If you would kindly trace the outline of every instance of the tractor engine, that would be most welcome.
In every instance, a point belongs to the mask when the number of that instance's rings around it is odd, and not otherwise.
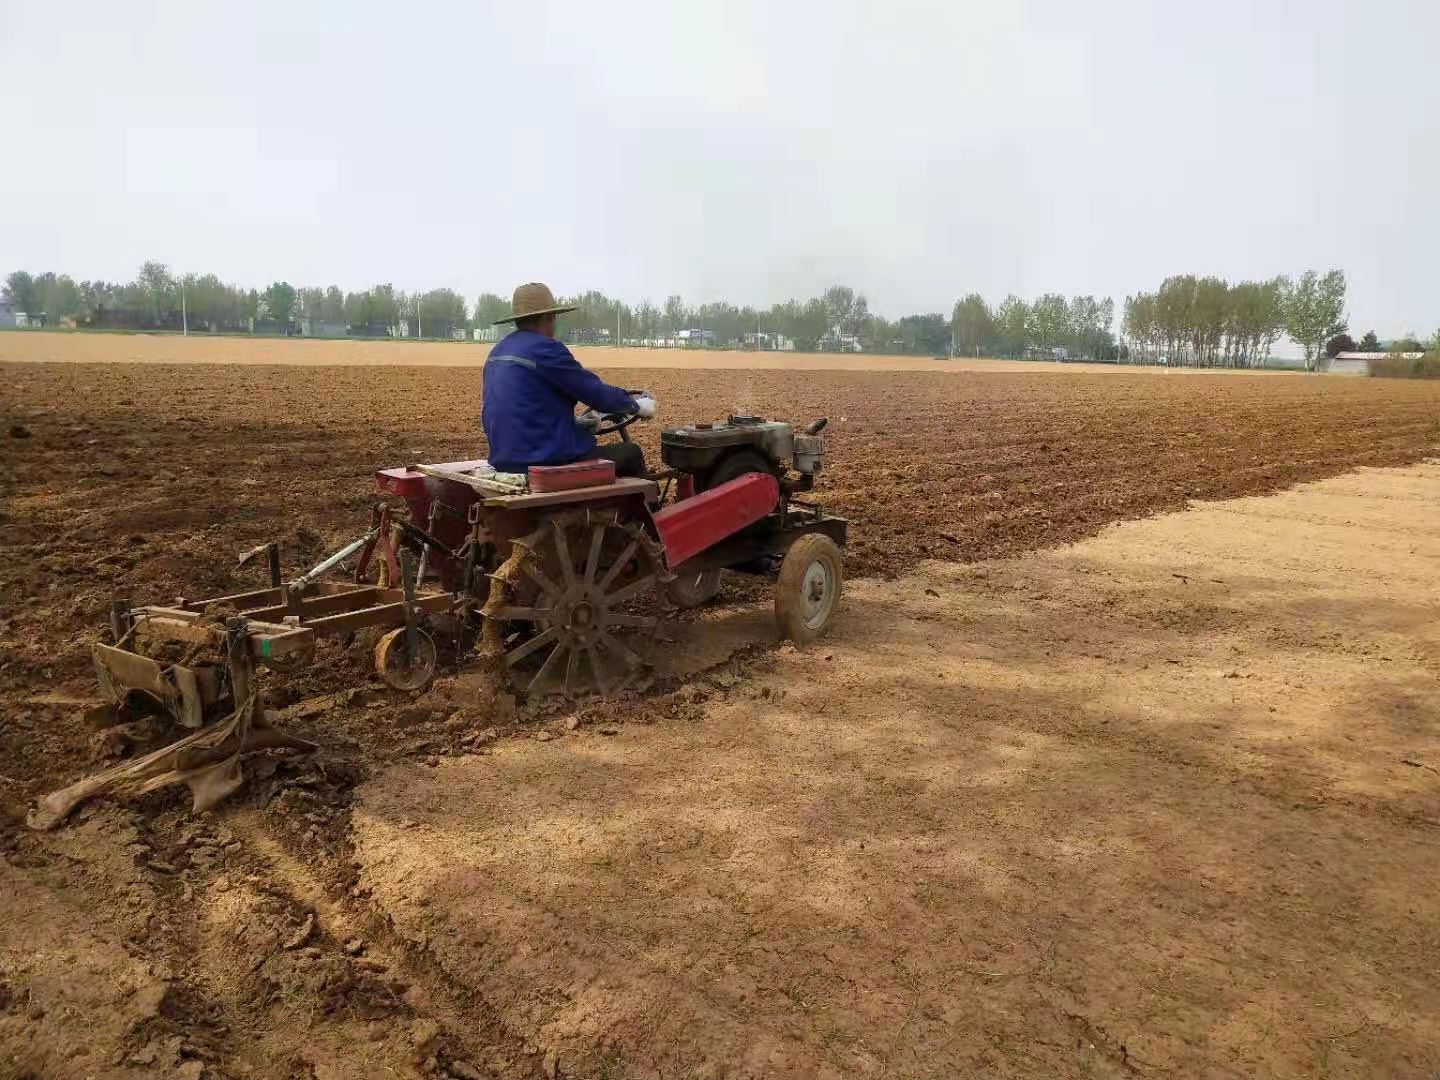
[[[823,463],[824,443],[818,432],[826,425],[823,419],[815,422],[802,434],[796,434],[791,424],[752,416],[731,415],[725,422],[701,423],[664,430],[661,439],[662,460],[666,466],[694,476],[696,491],[705,491],[750,472],[766,472],[781,480],[782,490],[809,490]],[[790,469],[800,474],[798,481],[787,479]]]

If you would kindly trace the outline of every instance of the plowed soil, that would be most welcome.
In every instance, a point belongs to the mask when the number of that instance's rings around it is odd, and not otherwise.
[[[520,745],[543,755],[549,735],[647,732],[642,723],[707,723],[714,708],[751,710],[777,657],[764,649],[719,650],[703,679],[677,691],[566,716],[513,714],[449,668],[439,688],[401,700],[375,685],[363,652],[322,654],[319,670],[272,690],[272,705],[303,704],[288,727],[326,746],[313,762],[265,763],[231,805],[195,818],[177,792],[95,804],[59,833],[31,834],[21,822],[33,798],[154,740],[145,727],[91,729],[82,714],[96,696],[87,653],[116,594],[143,602],[222,592],[255,577],[232,570],[236,552],[278,538],[295,571],[362,531],[376,466],[479,456],[479,370],[466,367],[29,363],[1,364],[0,497],[0,910],[34,914],[0,921],[0,1075],[119,1076],[656,1075],[684,1064],[636,1051],[646,1041],[603,989],[642,977],[636,948],[686,964],[679,925],[661,919],[614,953],[617,979],[595,985],[593,1016],[563,1032],[514,1012],[514,981],[492,985],[477,973],[484,935],[532,925],[521,908],[473,923],[458,954],[388,891],[409,873],[386,845],[384,882],[368,878],[355,849],[354,786],[394,761],[442,777],[449,757]],[[922,562],[1005,559],[1091,536],[1110,523],[1184,508],[1190,501],[1264,493],[1364,466],[1403,466],[1440,451],[1440,388],[1420,384],[1295,376],[986,371],[876,372],[669,369],[617,371],[614,381],[651,388],[674,423],[750,410],[789,420],[831,417],[821,500],[854,521],[848,571],[880,588],[905,588]],[[797,970],[776,1023],[802,1040],[741,1063],[723,1039],[684,1061],[712,1075],[814,1075],[819,1044],[836,1075],[953,1075],[957,1058],[935,1050],[914,1060],[857,1056],[876,1029],[816,1026],[836,987]],[[1087,1034],[1088,1014],[1070,998],[1051,1002],[1070,1021],[1029,1025],[1024,996],[1005,999],[1005,1045],[1088,1039],[1100,1057],[1046,1052],[989,1062],[996,1071],[1083,1075],[1131,1069],[1112,1031]],[[936,1013],[927,996],[958,986],[949,976],[870,1015],[920,1033],[940,1015],[982,1031],[997,1019],[983,1008]],[[1159,871],[1113,881],[1113,906],[1161,940],[1167,923],[1146,916]],[[969,1002],[1052,957],[1039,944],[1007,966],[977,955]],[[1044,905],[1045,876],[1027,882],[1024,824],[1004,835],[1021,904]],[[794,843],[859,843],[873,822],[832,827],[818,810]],[[1230,1051],[1186,1056],[1167,1043],[1147,1057],[1200,1070],[1247,1071]],[[744,620],[766,590],[729,583],[714,619]],[[1102,754],[1083,757],[1118,804],[1143,767],[1112,771]],[[1314,777],[1286,772],[1273,780],[1276,798],[1308,805]],[[744,895],[762,886],[762,866],[743,862],[715,871]],[[1222,833],[1256,808],[1231,801],[1209,811]],[[1318,1045],[1329,1055],[1355,1047],[1339,1019]],[[1267,957],[1307,918],[1297,907],[1279,938],[1260,928]],[[982,632],[963,620],[932,628],[942,641]],[[864,611],[872,644],[883,642],[884,604]],[[1217,559],[1250,543],[1244,532],[1217,538]],[[1381,948],[1378,930],[1349,942],[1363,957]],[[575,917],[542,902],[547,933]],[[1052,793],[1059,816],[1081,796],[1064,784]],[[642,867],[627,870],[627,888],[657,888]],[[416,863],[414,902],[425,900],[427,864]],[[1227,960],[1255,979],[1260,968],[1242,952]],[[865,740],[852,746],[855,768],[868,769]],[[735,985],[771,976],[738,966]],[[903,952],[905,919],[885,923]],[[983,840],[983,822],[947,823]],[[654,459],[659,430],[637,432]],[[902,998],[902,977],[874,992]],[[1402,1072],[1423,1057],[1383,1058]],[[514,964],[505,978],[526,979],[533,965]],[[764,948],[765,920],[745,939]],[[623,785],[593,795],[624,802]],[[1171,1023],[1161,1002],[1151,1024]]]

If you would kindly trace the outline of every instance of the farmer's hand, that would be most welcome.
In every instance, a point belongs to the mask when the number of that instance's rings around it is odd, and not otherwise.
[[[656,414],[657,403],[654,398],[648,395],[642,395],[634,398],[637,409],[638,416],[643,419],[648,419],[653,418]]]

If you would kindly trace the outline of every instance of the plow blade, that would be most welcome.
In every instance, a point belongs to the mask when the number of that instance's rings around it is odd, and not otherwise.
[[[99,683],[111,703],[117,706],[124,705],[131,692],[139,692],[152,699],[184,727],[197,728],[202,725],[206,705],[214,703],[220,694],[214,669],[196,669],[178,665],[163,665],[147,657],[122,649],[98,644],[93,647],[93,658]]]

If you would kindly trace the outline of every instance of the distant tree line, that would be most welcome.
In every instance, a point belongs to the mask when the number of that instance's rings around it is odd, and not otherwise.
[[[1345,331],[1345,277],[1340,270],[1231,284],[1217,277],[1179,275],[1166,278],[1156,291],[1125,298],[1121,320],[1122,341],[1114,337],[1115,305],[1111,298],[1046,294],[1030,302],[1011,294],[994,308],[976,292],[959,299],[950,313],[916,313],[892,321],[870,310],[866,296],[845,285],[832,286],[818,296],[760,307],[719,302],[692,305],[678,295],[632,305],[593,289],[561,300],[578,308],[561,325],[573,341],[936,355],[1079,358],[1209,366],[1250,367],[1262,365],[1279,339],[1287,335],[1304,348],[1307,368],[1314,369],[1323,357],[1357,348]],[[356,293],[336,287],[299,287],[277,280],[262,290],[226,283],[213,274],[174,275],[162,262],[145,262],[132,282],[76,281],[66,274],[14,271],[4,279],[4,296],[17,310],[45,314],[50,325],[147,330],[205,330],[213,332],[303,333],[320,336],[419,336],[445,338],[490,325],[511,313],[509,298],[485,292],[472,305],[450,288],[409,293],[384,283]],[[1357,347],[1376,352],[1381,347],[1371,333]]]
[[[313,334],[387,336],[405,323],[408,332],[443,338],[468,325],[468,309],[464,298],[448,288],[407,294],[386,283],[361,292],[343,293],[337,286],[296,288],[286,281],[276,281],[261,291],[226,283],[213,274],[173,275],[162,262],[145,262],[133,282],[74,281],[68,274],[13,272],[6,276],[3,295],[19,311],[44,314],[51,325],[71,325],[99,329],[180,330],[182,323],[197,331],[290,333],[300,329]]]
[[[564,318],[564,329],[584,340],[610,340],[645,343],[697,343],[723,347],[739,346],[764,349],[791,348],[801,351],[906,352],[944,355],[950,349],[950,329],[943,313],[912,315],[892,321],[870,311],[866,297],[847,286],[837,285],[808,300],[793,299],[764,308],[721,301],[693,305],[679,295],[670,295],[661,305],[645,300],[635,306],[593,290],[561,300],[578,308]],[[480,296],[474,310],[475,325],[487,325],[510,312],[508,299],[489,293]]]
[[[1285,277],[1231,284],[1220,278],[1179,275],[1166,278],[1157,291],[1125,298],[1121,329],[1139,360],[1198,366],[1251,367],[1262,365],[1279,339],[1287,335],[1303,348],[1307,370],[1315,370],[1325,352],[1326,343],[1346,329],[1345,308],[1346,282],[1342,271],[1332,270],[1322,275],[1310,270],[1294,281]]]
[[[44,313],[50,325],[147,330],[179,330],[184,323],[192,330],[374,336],[422,334],[427,337],[450,337],[454,331],[485,327],[510,314],[509,298],[483,293],[472,307],[452,289],[410,294],[384,283],[360,292],[343,292],[337,287],[297,287],[280,280],[261,290],[226,283],[213,274],[174,275],[162,262],[146,262],[130,283],[75,281],[66,274],[13,272],[5,280],[4,295],[20,311]],[[911,315],[892,322],[870,311],[865,297],[846,286],[834,286],[817,297],[759,308],[720,302],[692,305],[676,294],[659,305],[646,301],[634,306],[594,290],[561,300],[578,308],[562,325],[573,338],[589,341],[705,344],[818,351],[891,351],[943,354],[949,350],[951,328],[942,313]]]
[[[1102,299],[1087,295],[1068,298],[1059,294],[1045,294],[1030,304],[1015,295],[1008,296],[994,309],[978,294],[972,293],[956,303],[950,321],[957,353],[968,356],[1042,357],[1118,359],[1113,333],[1114,303],[1110,297]]]

